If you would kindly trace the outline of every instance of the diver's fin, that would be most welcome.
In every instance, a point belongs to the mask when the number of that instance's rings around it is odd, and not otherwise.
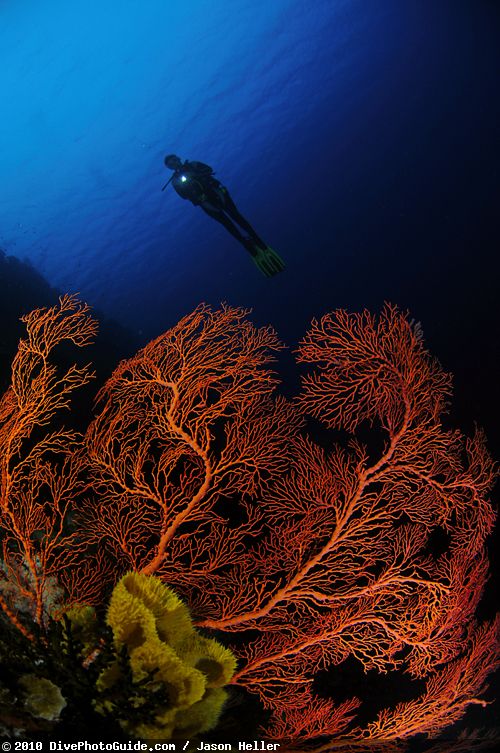
[[[255,264],[262,273],[267,277],[271,277],[285,269],[285,264],[283,260],[275,250],[268,246],[263,248],[255,244],[251,252],[252,258]]]

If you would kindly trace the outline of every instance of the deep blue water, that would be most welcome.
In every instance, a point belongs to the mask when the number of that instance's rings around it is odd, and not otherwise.
[[[143,342],[169,327],[201,301],[250,306],[257,324],[272,323],[289,345],[298,342],[311,318],[338,307],[379,310],[385,300],[393,301],[421,322],[430,349],[456,377],[455,423],[470,432],[474,420],[485,426],[494,452],[500,458],[498,257],[499,243],[500,10],[497,2],[482,0],[78,0],[3,0],[0,5],[0,245],[9,254],[28,261],[61,291],[79,291],[85,300],[129,328]],[[210,163],[254,228],[286,258],[287,271],[270,280],[261,276],[242,247],[218,224],[163,185],[170,175],[162,163],[165,153]]]
[[[500,21],[497,3],[484,0],[153,0],[27,1],[0,4],[0,94],[3,112],[0,124],[0,247],[28,261],[62,291],[79,291],[87,301],[131,328],[143,341],[158,334],[203,300],[252,307],[257,323],[272,323],[291,345],[302,335],[311,317],[338,307],[379,309],[385,299],[396,303],[421,321],[430,348],[457,377],[457,400],[467,421],[489,422],[499,376],[497,283],[500,100],[496,90],[500,53]],[[286,258],[287,272],[269,281],[261,276],[242,247],[218,224],[169,189],[159,190],[170,175],[162,161],[168,152],[211,164],[257,232]]]
[[[468,301],[494,295],[496,284],[484,266],[494,241],[492,217],[498,177],[498,153],[495,147],[499,108],[494,82],[498,69],[499,15],[494,2],[448,0],[238,0],[62,2],[29,0],[1,3],[0,24],[2,122],[0,126],[1,172],[0,243],[9,253],[28,259],[56,286],[73,291],[135,329],[154,335],[201,300],[253,306],[257,319],[270,320],[292,337],[301,333],[312,315],[340,305],[379,307],[385,297],[407,308],[427,326],[431,317],[463,319]],[[253,225],[288,261],[287,273],[270,281],[262,278],[237,243],[201,211],[161,187],[169,175],[161,161],[167,151],[210,163]]]

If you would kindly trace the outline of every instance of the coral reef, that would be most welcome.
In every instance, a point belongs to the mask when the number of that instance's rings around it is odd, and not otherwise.
[[[442,425],[451,394],[451,379],[425,349],[421,330],[388,304],[379,316],[338,311],[313,322],[296,355],[308,368],[299,397],[291,401],[276,394],[277,377],[270,366],[282,346],[271,328],[255,329],[242,309],[201,306],[128,360],[122,362],[99,392],[95,416],[84,435],[48,428],[57,410],[68,406],[72,390],[90,379],[90,369],[72,367],[60,376],[50,364],[51,350],[65,338],[80,346],[87,344],[96,328],[85,306],[66,296],[56,308],[39,310],[24,318],[29,333],[14,361],[12,385],[0,403],[2,581],[0,603],[5,619],[29,643],[49,633],[52,616],[66,624],[66,643],[92,681],[94,710],[116,716],[121,728],[133,735],[172,735],[205,729],[217,720],[226,684],[257,696],[270,716],[262,732],[296,747],[317,739],[319,751],[397,745],[418,735],[435,737],[462,718],[470,706],[486,706],[487,678],[499,665],[499,619],[479,624],[475,616],[488,575],[486,542],[496,520],[489,496],[498,472],[479,429],[471,439]],[[397,672],[419,682],[419,692],[360,722],[362,699],[347,691],[341,698],[317,694],[315,680],[323,670],[339,671],[348,659],[368,673]],[[238,670],[226,648],[194,631],[190,613],[197,627],[213,632],[238,655]],[[99,615],[111,592],[107,633]]]

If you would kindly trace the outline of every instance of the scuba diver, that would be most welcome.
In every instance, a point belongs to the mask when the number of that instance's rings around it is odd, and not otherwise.
[[[206,213],[219,222],[240,242],[251,255],[254,262],[259,269],[266,277],[270,277],[283,270],[285,265],[281,257],[260,238],[250,224],[239,212],[226,187],[221,184],[214,176],[214,171],[209,165],[196,161],[182,161],[178,156],[172,154],[165,156],[164,165],[175,172],[163,187],[162,192],[172,181],[172,186],[179,196],[190,201],[195,205],[201,207]],[[243,235],[237,224],[249,235]]]

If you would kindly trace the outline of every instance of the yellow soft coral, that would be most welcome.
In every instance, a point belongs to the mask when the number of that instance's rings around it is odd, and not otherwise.
[[[23,691],[23,696],[24,708],[28,711],[35,717],[51,721],[59,719],[59,715],[66,705],[66,701],[61,692],[60,688],[53,683],[48,678],[39,677],[33,674],[27,674],[20,677],[19,684]]]
[[[157,578],[137,573],[129,573],[120,580],[113,591],[106,620],[112,630],[117,653],[126,649],[134,683],[145,683],[145,688],[151,693],[158,692],[158,697],[163,699],[154,710],[153,722],[137,722],[121,719],[121,726],[129,733],[140,737],[169,739],[177,733],[185,732],[196,733],[212,728],[219,718],[226,696],[221,687],[230,680],[236,668],[236,660],[232,653],[216,641],[200,635],[194,627],[187,608],[175,594]],[[98,690],[105,692],[119,683],[121,676],[118,664],[112,664],[101,673],[98,682]],[[102,713],[117,711],[117,704],[109,699],[97,704],[96,708]],[[142,700],[139,695],[134,701],[140,706]]]

